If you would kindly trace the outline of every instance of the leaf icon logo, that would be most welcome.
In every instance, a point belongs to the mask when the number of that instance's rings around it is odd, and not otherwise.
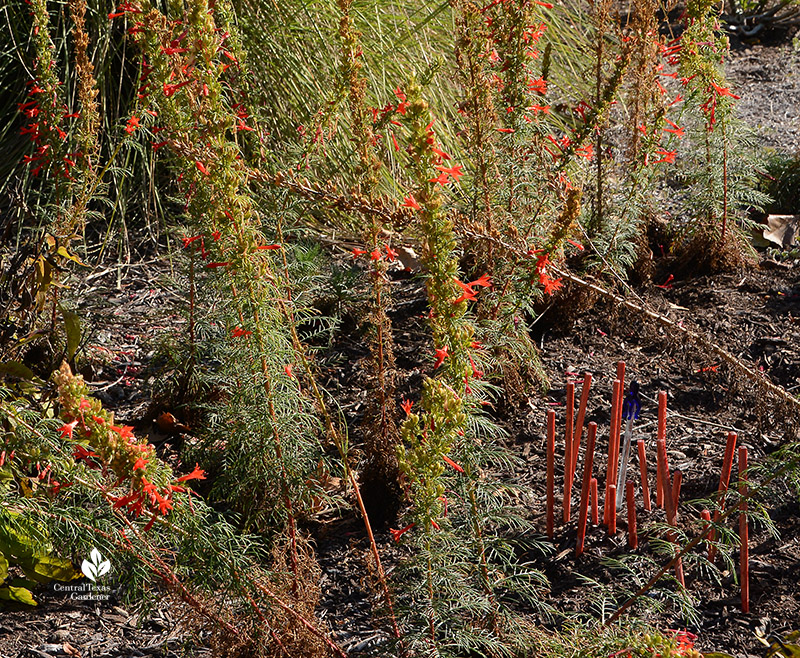
[[[92,549],[89,560],[84,559],[81,566],[81,571],[87,578],[93,582],[98,578],[109,572],[111,566],[109,560],[103,560],[103,557],[96,547]]]

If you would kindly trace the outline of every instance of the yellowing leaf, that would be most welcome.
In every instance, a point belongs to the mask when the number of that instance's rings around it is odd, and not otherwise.
[[[64,258],[74,262],[79,265],[85,267],[89,267],[81,261],[78,257],[73,254],[69,253],[65,246],[61,246],[57,249],[56,253]]]
[[[81,573],[75,570],[71,561],[56,557],[44,556],[38,558],[34,568],[35,573],[49,580],[69,581],[80,577]]]
[[[9,587],[0,587],[0,601],[6,601],[20,603],[27,605],[34,606],[38,605],[32,596],[32,593],[28,589],[21,587],[7,586]]]

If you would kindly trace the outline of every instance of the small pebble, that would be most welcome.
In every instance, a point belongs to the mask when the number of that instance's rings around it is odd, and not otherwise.
[[[59,629],[54,632],[49,636],[48,641],[52,643],[62,643],[66,641],[71,641],[72,637],[69,631],[65,629]]]

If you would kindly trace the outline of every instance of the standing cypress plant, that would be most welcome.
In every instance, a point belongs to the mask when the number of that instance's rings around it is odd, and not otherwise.
[[[481,348],[473,339],[475,328],[468,314],[468,303],[492,283],[487,274],[467,284],[460,280],[453,220],[443,210],[443,189],[461,176],[461,165],[443,161],[428,108],[417,85],[408,85],[409,106],[404,120],[409,134],[408,167],[415,187],[407,198],[416,204],[419,214],[419,229],[423,242],[421,260],[427,271],[426,281],[436,377],[425,379],[418,414],[409,400],[403,403],[407,418],[400,428],[403,441],[398,457],[413,505],[407,527],[393,532],[397,540],[410,531],[419,551],[407,566],[412,577],[406,592],[408,643],[412,650],[450,655],[465,651],[500,652],[524,643],[519,619],[510,612],[503,599],[511,591],[535,599],[543,579],[531,570],[523,577],[498,526],[503,523],[524,525],[517,516],[500,512],[505,498],[482,478],[483,469],[509,464],[510,459],[495,443],[499,431],[479,412],[488,392],[472,353]]]
[[[742,232],[748,223],[741,211],[745,206],[759,206],[767,201],[766,197],[756,191],[757,185],[754,175],[753,159],[756,155],[750,131],[734,115],[735,101],[739,98],[727,85],[721,67],[729,48],[728,38],[719,29],[715,6],[707,0],[694,0],[686,6],[687,29],[670,50],[670,59],[677,64],[677,71],[684,89],[687,118],[693,118],[690,133],[695,153],[684,174],[691,186],[689,209],[694,217],[681,234],[694,240],[694,249],[698,249],[702,259],[714,266],[736,264],[751,250]]]
[[[183,238],[185,247],[198,249],[203,265],[199,284],[213,283],[218,291],[215,310],[216,337],[224,347],[216,376],[226,404],[218,408],[210,431],[227,435],[223,461],[226,465],[218,484],[251,525],[261,529],[285,525],[293,593],[297,597],[305,587],[301,580],[299,538],[296,522],[298,504],[303,498],[319,458],[312,404],[302,395],[291,368],[298,355],[292,317],[281,294],[285,287],[270,255],[286,246],[269,242],[261,229],[249,187],[250,173],[241,160],[241,138],[250,130],[242,104],[231,105],[229,99],[244,66],[244,54],[238,46],[227,3],[219,2],[212,8],[202,0],[195,0],[183,14],[125,5],[124,11],[138,18],[130,31],[143,51],[140,95],[145,105],[134,118],[154,117],[160,125],[148,129],[159,136],[150,144],[154,150],[167,145],[176,156],[174,160],[185,195],[185,210],[191,233]]]
[[[399,505],[398,469],[396,451],[399,438],[396,421],[395,386],[395,365],[391,321],[387,313],[391,300],[388,275],[389,260],[393,252],[391,247],[382,243],[384,227],[379,216],[374,214],[366,218],[368,222],[362,234],[369,256],[369,274],[372,290],[371,308],[368,317],[370,336],[369,344],[371,361],[367,384],[371,394],[362,425],[365,436],[365,460],[360,475],[365,504],[370,517],[380,522],[393,519]],[[352,0],[338,0],[341,11],[339,30],[341,42],[341,73],[348,91],[351,128],[358,158],[356,172],[357,183],[355,193],[369,197],[374,193],[381,164],[375,153],[376,139],[368,119],[368,110],[365,104],[367,82],[362,73],[362,46],[359,32],[355,29],[351,10]],[[404,111],[404,95],[398,87],[398,112]],[[388,107],[387,114],[396,108]]]
[[[457,37],[455,45],[455,59],[462,91],[462,98],[459,104],[459,112],[466,125],[466,150],[469,155],[474,171],[467,211],[470,222],[490,234],[494,229],[496,168],[495,131],[498,119],[495,107],[491,66],[487,46],[491,41],[490,30],[480,4],[470,0],[455,0],[452,4],[456,14]],[[491,244],[474,243],[478,250],[476,256],[482,268],[492,271],[494,267]]]

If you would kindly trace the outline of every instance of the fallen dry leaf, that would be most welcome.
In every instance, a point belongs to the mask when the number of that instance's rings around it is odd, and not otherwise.
[[[763,231],[763,237],[768,240],[784,248],[795,245],[795,236],[797,232],[800,216],[796,215],[768,215],[767,220],[767,226]]]

